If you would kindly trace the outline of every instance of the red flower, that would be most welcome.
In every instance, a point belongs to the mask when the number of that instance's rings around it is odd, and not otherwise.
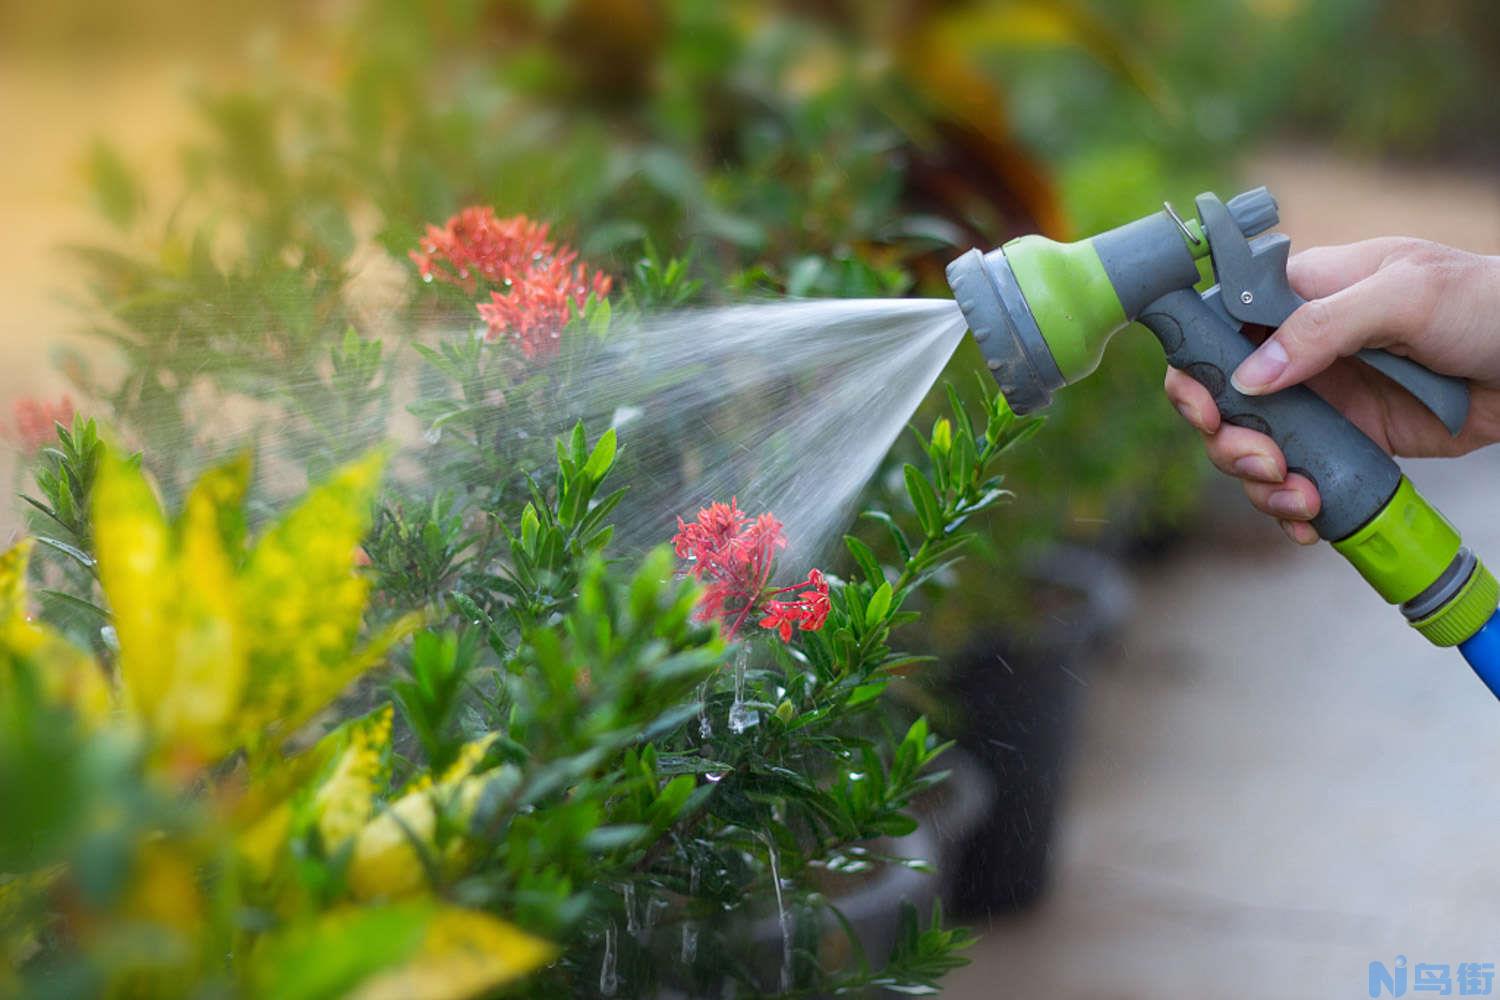
[[[557,354],[560,332],[571,311],[581,309],[590,294],[603,299],[609,292],[613,279],[578,262],[576,251],[548,239],[548,225],[520,215],[500,220],[489,207],[468,207],[449,219],[442,228],[430,226],[418,249],[409,253],[424,281],[439,281],[473,293],[488,291],[489,301],[476,304],[480,317],[487,323],[487,339],[493,341],[505,335],[529,358]]]
[[[729,504],[715,503],[699,511],[695,522],[689,523],[678,517],[678,530],[672,541],[677,555],[688,561],[687,572],[706,585],[696,612],[700,620],[720,619],[725,622],[731,639],[752,615],[761,614],[761,626],[776,630],[784,641],[790,641],[793,624],[808,632],[821,628],[829,611],[828,585],[820,571],[813,569],[806,582],[772,591],[768,589],[775,552],[786,545],[780,522],[767,512],[751,520],[732,498]],[[801,587],[810,588],[791,600],[774,599]]]
[[[55,424],[71,425],[75,409],[66,394],[53,404],[29,397],[18,399],[13,404],[14,430],[6,434],[20,449],[29,454],[37,451],[56,437]]]
[[[762,627],[776,630],[783,641],[790,641],[794,624],[803,631],[815,631],[822,628],[831,609],[828,585],[824,576],[818,569],[813,569],[805,582],[774,591],[765,603],[766,616],[759,623]],[[775,596],[796,590],[801,587],[811,588],[800,592],[794,600],[775,600]]]
[[[438,280],[475,293],[480,279],[492,284],[502,285],[529,269],[535,261],[552,254],[556,250],[547,238],[549,225],[520,216],[498,219],[491,207],[473,206],[462,210],[448,220],[442,228],[430,226],[418,249],[409,253],[424,281]]]
[[[573,263],[577,256],[568,249],[557,254],[511,283],[508,293],[491,292],[491,302],[478,304],[478,313],[487,325],[486,339],[493,341],[504,335],[509,336],[527,358],[554,356],[558,350],[561,329],[566,323],[571,312],[581,309],[591,293],[601,299],[608,295],[612,282],[609,276],[599,272],[590,275],[585,265]]]

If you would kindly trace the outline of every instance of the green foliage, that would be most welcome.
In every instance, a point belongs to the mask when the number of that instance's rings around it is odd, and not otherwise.
[[[94,420],[75,417],[72,428],[56,425],[56,444],[42,448],[32,474],[39,497],[23,492],[20,497],[32,508],[30,523],[32,535],[53,557],[38,563],[37,573],[46,585],[39,593],[51,614],[65,630],[89,643],[99,642],[99,627],[107,621],[107,613],[96,604],[97,568],[94,559],[90,515],[94,484],[105,451]]]

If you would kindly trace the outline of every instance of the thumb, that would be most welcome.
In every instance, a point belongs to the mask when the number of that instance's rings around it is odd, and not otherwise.
[[[1325,298],[1311,300],[1299,308],[1239,366],[1230,379],[1235,389],[1246,395],[1265,395],[1312,378],[1340,357],[1352,355],[1366,346],[1382,346],[1390,341],[1389,331],[1401,328],[1403,316],[1414,305],[1411,296],[1402,293],[1386,272],[1378,272]]]

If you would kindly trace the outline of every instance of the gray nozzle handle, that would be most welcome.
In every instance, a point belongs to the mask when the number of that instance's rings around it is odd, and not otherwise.
[[[1383,508],[1397,488],[1401,474],[1398,466],[1382,449],[1322,399],[1304,386],[1295,386],[1267,396],[1249,397],[1237,392],[1230,383],[1230,375],[1255,347],[1219,303],[1217,286],[1201,296],[1190,288],[1164,294],[1144,310],[1139,320],[1156,334],[1172,365],[1186,372],[1211,393],[1225,421],[1255,429],[1271,436],[1284,451],[1289,469],[1306,475],[1319,489],[1323,506],[1312,524],[1322,538],[1335,542],[1355,532]]]

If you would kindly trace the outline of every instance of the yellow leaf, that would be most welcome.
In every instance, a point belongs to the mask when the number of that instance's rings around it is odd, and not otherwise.
[[[100,580],[114,617],[114,625],[120,646],[119,669],[126,707],[151,726],[172,685],[175,646],[172,616],[178,594],[170,531],[156,499],[140,470],[112,452],[106,452],[98,469],[93,498],[93,525]]]
[[[95,489],[94,527],[101,583],[114,614],[120,649],[120,672],[128,707],[137,714],[164,749],[190,764],[208,763],[234,747],[239,706],[247,672],[244,630],[239,620],[234,563],[225,546],[225,524],[236,520],[249,479],[249,458],[242,456],[203,475],[189,494],[179,526],[169,526],[140,469],[111,453],[102,461]]]
[[[427,889],[434,877],[449,877],[469,859],[470,841],[464,836],[451,836],[441,845],[437,836],[440,816],[445,820],[444,830],[466,830],[486,789],[489,774],[428,785],[404,794],[365,826],[356,839],[347,874],[349,887],[357,899],[398,898]]]
[[[350,890],[357,899],[398,898],[416,893],[427,887],[430,881],[428,865],[435,863],[438,812],[430,789],[404,795],[381,812],[358,833],[346,875]]]
[[[30,539],[23,539],[0,555],[0,620],[25,617],[26,577],[29,559],[35,543]]]
[[[398,968],[379,973],[367,980],[351,995],[358,1000],[404,1000],[413,996],[428,1000],[460,1000],[488,994],[500,987],[516,981],[549,963],[556,954],[555,946],[485,912],[445,906],[433,913],[418,953]]]
[[[331,852],[361,831],[372,815],[376,796],[388,771],[388,753],[393,716],[392,706],[387,705],[372,716],[358,721],[350,727],[347,746],[336,761],[332,774],[319,787],[314,796],[318,828],[326,849]]]
[[[169,742],[198,748],[208,760],[233,748],[238,724],[237,714],[247,674],[246,638],[240,619],[235,571],[229,553],[225,551],[221,521],[227,505],[239,506],[248,476],[248,463],[242,459],[204,475],[189,494],[183,515],[175,575],[178,588],[173,625],[172,674],[169,688],[163,695],[155,721],[159,734]]]

